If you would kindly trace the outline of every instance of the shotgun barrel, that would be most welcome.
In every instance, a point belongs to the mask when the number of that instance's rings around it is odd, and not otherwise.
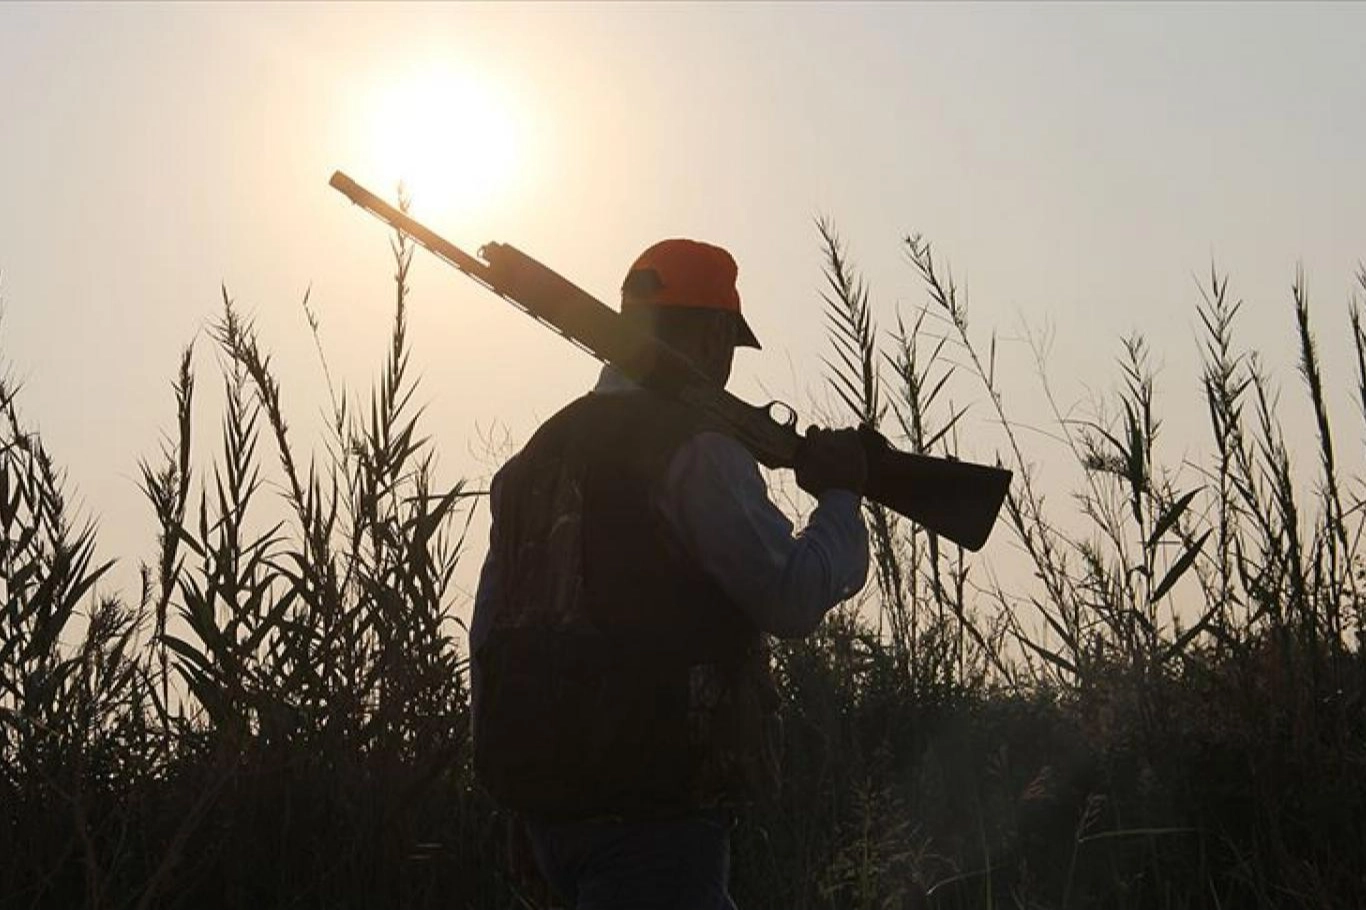
[[[803,441],[794,418],[782,422],[773,416],[771,407],[752,406],[710,381],[682,354],[629,324],[614,310],[545,265],[508,244],[488,243],[473,257],[399,209],[392,206],[338,171],[333,174],[329,184],[359,205],[524,312],[604,362],[610,363],[640,384],[687,403],[701,413],[711,426],[736,438],[770,468],[794,468]],[[1011,472],[999,467],[899,451],[873,430],[863,434],[868,463],[867,497],[969,550],[979,550],[987,539],[1009,487]]]

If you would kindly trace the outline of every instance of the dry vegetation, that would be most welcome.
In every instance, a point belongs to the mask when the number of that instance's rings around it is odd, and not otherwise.
[[[1086,481],[1066,511],[1048,508],[998,389],[993,343],[974,345],[961,296],[922,238],[906,238],[905,255],[928,291],[926,304],[879,335],[864,283],[852,272],[834,230],[824,223],[831,386],[849,413],[912,449],[952,454],[960,416],[944,390],[967,381],[996,416],[1016,483],[994,540],[1012,540],[1029,557],[1033,585],[1012,591],[986,577],[978,560],[873,507],[869,514],[878,571],[861,611],[842,610],[810,641],[782,644],[775,660],[784,698],[785,781],[779,799],[752,808],[737,829],[735,895],[742,906],[1127,905],[1360,906],[1366,894],[1366,712],[1363,708],[1362,484],[1339,467],[1302,278],[1292,294],[1304,386],[1317,430],[1317,484],[1301,494],[1265,368],[1236,342],[1237,304],[1214,273],[1198,306],[1212,447],[1196,478],[1157,463],[1153,374],[1143,339],[1124,340],[1114,422],[1056,422]],[[451,581],[472,499],[461,485],[438,486],[413,403],[405,320],[409,247],[399,238],[392,348],[367,403],[336,394],[324,457],[300,463],[268,357],[227,295],[210,341],[221,355],[225,402],[218,450],[208,474],[195,475],[192,352],[180,360],[175,431],[141,476],[161,532],[137,598],[94,594],[100,575],[91,527],[73,525],[59,471],[17,413],[13,386],[0,384],[0,890],[5,905],[320,905],[517,906],[545,897],[507,869],[503,821],[471,781],[465,660]],[[1366,330],[1355,302],[1349,320],[1358,360],[1356,392],[1366,415]],[[285,522],[263,526],[261,501],[280,488],[289,507]],[[1200,605],[1190,616],[1172,608],[1177,591]]]

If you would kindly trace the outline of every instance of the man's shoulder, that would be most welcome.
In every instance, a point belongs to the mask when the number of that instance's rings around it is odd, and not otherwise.
[[[728,432],[703,424],[698,427],[685,439],[680,447],[680,452],[685,451],[693,455],[710,459],[752,465],[757,465],[755,458],[748,448]]]
[[[637,387],[629,390],[591,393],[561,413],[563,422],[601,442],[610,440],[613,445],[630,449],[672,451],[708,429],[707,419],[692,406],[656,391]]]
[[[738,492],[740,487],[753,485],[757,481],[762,485],[757,462],[752,453],[734,437],[720,430],[702,427],[685,439],[674,451],[668,470],[670,486],[676,488],[688,488],[700,484],[722,487]]]
[[[640,461],[657,466],[673,477],[691,476],[695,479],[711,475],[727,479],[758,476],[757,463],[748,449],[726,430],[720,428],[692,406],[650,390],[635,387],[627,390],[589,393],[570,402],[540,424],[523,447],[500,467],[494,478],[495,485],[502,479],[543,464],[548,456],[557,465],[570,453],[577,454],[571,459]]]

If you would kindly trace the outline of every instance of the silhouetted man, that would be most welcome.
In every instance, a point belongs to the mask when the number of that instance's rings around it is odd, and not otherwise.
[[[753,455],[734,439],[709,427],[687,407],[639,387],[609,365],[593,390],[551,417],[496,475],[491,492],[493,523],[471,629],[476,769],[492,795],[526,819],[537,865],[554,888],[579,907],[732,907],[727,890],[731,809],[771,789],[777,780],[771,719],[776,703],[765,636],[798,637],[814,631],[828,610],[863,587],[868,570],[867,537],[859,506],[867,469],[857,431],[810,430],[798,460],[797,479],[819,502],[800,534],[770,500]],[[622,287],[622,314],[691,359],[715,384],[727,383],[736,346],[760,347],[740,311],[735,262],[725,249],[676,238],[651,246],[631,266]]]

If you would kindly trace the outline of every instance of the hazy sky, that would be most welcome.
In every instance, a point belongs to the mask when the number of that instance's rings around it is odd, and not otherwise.
[[[898,247],[904,233],[923,231],[968,289],[976,333],[1000,332],[1007,401],[1029,423],[1043,423],[1021,326],[1055,328],[1050,366],[1067,406],[1113,387],[1121,334],[1146,333],[1164,367],[1159,388],[1171,460],[1205,446],[1196,375],[1196,280],[1215,260],[1244,299],[1243,341],[1263,349],[1291,399],[1294,388],[1288,288],[1298,261],[1306,266],[1346,449],[1360,454],[1361,424],[1351,418],[1344,308],[1366,245],[1366,68],[1360,60],[1366,5],[911,4],[85,5],[0,4],[0,290],[5,300],[0,351],[24,386],[21,405],[102,527],[103,551],[133,564],[153,551],[150,515],[135,487],[137,458],[151,455],[172,418],[170,383],[180,350],[217,312],[221,282],[254,317],[279,372],[301,446],[318,441],[327,394],[299,301],[309,285],[334,375],[362,391],[381,366],[392,298],[386,232],[325,185],[335,168],[387,194],[407,167],[422,218],[470,250],[491,239],[513,242],[609,301],[634,254],[662,236],[695,236],[728,246],[740,261],[744,306],[766,350],[741,355],[732,389],[757,399],[765,388],[807,408],[821,372],[819,213],[834,219],[871,284],[880,319],[925,299]],[[429,258],[419,258],[413,277],[414,362],[445,479],[486,476],[475,432],[500,423],[515,440],[590,383],[596,368],[582,355]],[[200,337],[200,452],[217,436],[215,358]],[[964,453],[989,459],[995,445],[980,421],[965,424]],[[1032,453],[1043,462],[1060,454],[1040,436]]]

